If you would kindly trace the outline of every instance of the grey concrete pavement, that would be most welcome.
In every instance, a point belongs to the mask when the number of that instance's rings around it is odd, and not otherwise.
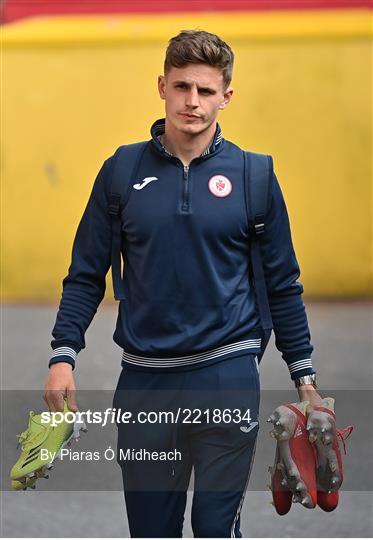
[[[10,537],[129,537],[122,492],[101,491],[94,492],[38,491],[16,492],[4,491],[2,495],[1,535]],[[309,302],[307,307],[315,352],[313,356],[319,379],[322,394],[345,390],[347,395],[359,399],[359,390],[372,390],[372,310],[369,302]],[[334,513],[327,514],[318,509],[310,511],[295,505],[287,516],[279,517],[269,503],[271,494],[261,491],[247,491],[241,515],[241,530],[245,537],[372,537],[372,492],[357,490],[342,492],[340,505]],[[1,389],[42,389],[46,378],[49,353],[50,332],[54,322],[56,307],[31,307],[3,306],[2,311]],[[101,306],[87,334],[87,347],[79,356],[75,373],[78,389],[115,389],[120,369],[121,350],[112,342],[117,306]],[[287,369],[272,341],[261,365],[261,385],[263,390],[288,388],[295,401],[296,395],[289,380]],[[359,440],[362,458],[349,462],[349,475],[362,468],[368,479],[372,476],[370,433],[354,431],[350,444],[353,449],[353,440]],[[192,536],[190,520],[191,491],[185,515],[184,536]],[[257,460],[252,474],[262,474]],[[269,439],[263,437],[260,444],[274,445]],[[363,414],[369,419],[373,411],[364,409]],[[264,451],[259,445],[256,453]]]

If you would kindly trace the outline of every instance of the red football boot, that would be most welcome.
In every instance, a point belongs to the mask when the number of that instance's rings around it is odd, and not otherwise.
[[[339,444],[339,439],[343,444],[344,451],[346,454],[345,444],[345,440],[351,433],[353,429],[352,424],[341,430],[336,429],[336,419],[334,411],[334,398],[323,398],[323,406],[308,406],[308,412],[307,429],[309,433],[309,441],[314,444],[316,452],[316,470],[317,492],[317,502],[320,508],[327,512],[333,511],[337,507],[339,500],[339,490],[343,481],[343,462]]]
[[[273,504],[276,510],[279,515],[284,515],[288,513],[291,507],[292,503],[292,493],[287,486],[287,482],[282,473],[283,466],[281,462],[278,443],[276,449],[275,462],[274,467],[269,467],[269,471],[271,475],[271,485],[267,487],[269,487],[272,492],[273,500]]]
[[[298,502],[307,508],[315,508],[317,501],[316,476],[315,471],[316,465],[314,449],[308,438],[306,411],[309,402],[280,405],[267,421],[275,424],[271,434],[277,441],[276,453],[274,467],[270,468],[271,476],[271,487],[275,509],[281,515],[286,514],[290,509],[292,502]]]

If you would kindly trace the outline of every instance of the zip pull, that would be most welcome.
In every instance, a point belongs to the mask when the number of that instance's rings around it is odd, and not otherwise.
[[[182,209],[185,213],[188,209],[189,204],[188,202],[188,198],[189,198],[188,194],[189,188],[188,184],[189,184],[188,180],[189,170],[189,166],[187,165],[183,165],[183,182],[184,180],[183,191]]]

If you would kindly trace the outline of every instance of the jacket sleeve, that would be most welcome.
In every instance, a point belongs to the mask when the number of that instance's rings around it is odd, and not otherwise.
[[[273,171],[270,185],[269,206],[266,223],[261,245],[261,250],[270,308],[274,329],[276,346],[287,364],[292,379],[314,373],[311,357],[313,347],[310,341],[310,332],[305,307],[302,299],[303,287],[301,283],[297,281],[300,275],[300,271],[293,246],[288,215],[284,199],[276,176]]]
[[[91,194],[77,230],[73,244],[71,264],[68,271],[68,275],[63,279],[63,291],[55,324],[52,333],[53,339],[51,343],[53,354],[48,366],[60,362],[68,362],[74,368],[77,354],[85,347],[84,335],[94,316],[100,303],[104,297],[106,285],[105,279],[111,263],[111,221],[108,211],[108,192],[107,184],[109,177],[111,158],[104,162],[96,178]]]

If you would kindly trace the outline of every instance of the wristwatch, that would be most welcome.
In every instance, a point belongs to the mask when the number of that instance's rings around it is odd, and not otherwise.
[[[316,390],[317,387],[316,374],[314,373],[312,374],[303,376],[294,380],[295,386],[297,389],[299,386],[306,385],[313,385]]]

